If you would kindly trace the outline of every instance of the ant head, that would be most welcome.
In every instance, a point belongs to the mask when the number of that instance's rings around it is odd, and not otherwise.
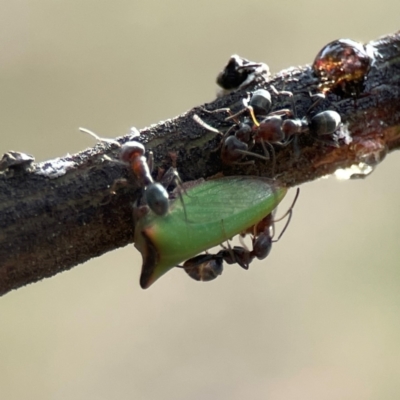
[[[235,137],[241,141],[245,143],[249,143],[251,141],[252,137],[252,129],[249,123],[240,123],[238,127],[238,129],[235,133]]]
[[[269,254],[272,248],[272,238],[270,234],[268,229],[267,231],[256,237],[253,241],[253,253],[256,258],[257,256],[257,259],[262,260],[266,258]]]
[[[222,146],[221,153],[221,158],[223,162],[227,164],[231,164],[236,162],[243,158],[244,153],[242,152],[248,150],[248,145],[240,140],[234,136],[228,136],[224,141]]]
[[[127,142],[121,146],[120,157],[121,161],[128,163],[135,157],[144,155],[145,151],[145,147],[140,143],[135,141],[131,141]]]

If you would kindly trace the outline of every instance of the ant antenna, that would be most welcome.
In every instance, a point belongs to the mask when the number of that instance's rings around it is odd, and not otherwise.
[[[208,124],[204,121],[196,114],[194,114],[192,118],[193,118],[194,121],[207,130],[208,130],[217,134],[218,134],[222,135],[220,131]]]
[[[121,147],[121,144],[117,141],[113,139],[103,138],[99,137],[98,135],[91,131],[85,128],[81,127],[79,127],[79,130],[84,133],[88,134],[96,139],[96,140],[100,142],[104,142],[112,144],[116,144],[119,147]]]
[[[223,139],[229,136],[230,132],[235,128],[235,125],[233,125],[224,133],[223,133],[210,125],[204,121],[196,114],[193,115],[193,120],[205,129],[209,131],[217,134],[222,136],[222,139]],[[214,152],[218,151],[222,144],[222,140],[221,140],[220,144],[216,149],[212,150],[210,152]]]

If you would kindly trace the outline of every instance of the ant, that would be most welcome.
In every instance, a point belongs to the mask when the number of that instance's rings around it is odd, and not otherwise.
[[[244,107],[238,113],[232,114],[229,108],[220,109],[215,111],[227,111],[230,115],[226,120],[234,120],[235,124],[224,134],[207,124],[196,115],[192,116],[194,120],[206,129],[216,133],[222,135],[222,140],[220,145],[221,149],[221,158],[224,163],[229,165],[236,164],[247,164],[255,162],[253,161],[241,162],[241,159],[246,156],[251,156],[263,159],[269,161],[270,159],[269,154],[265,146],[265,142],[269,144],[272,143],[281,143],[282,139],[278,140],[270,138],[270,140],[257,140],[262,144],[264,151],[264,156],[250,151],[254,145],[254,139],[258,137],[255,133],[255,125],[258,124],[256,116],[260,114],[267,115],[271,109],[272,103],[270,92],[264,89],[258,89],[252,94],[250,99],[243,99]],[[237,117],[246,111],[249,111],[253,124],[250,119],[246,119],[242,122],[238,121]],[[292,96],[292,92],[283,91],[279,91],[272,86],[271,89],[275,95],[285,95]],[[231,133],[234,128],[238,128],[232,136]]]
[[[145,147],[140,143],[136,141],[129,141],[121,145],[117,140],[101,138],[91,131],[84,128],[79,128],[79,130],[90,135],[99,141],[115,144],[121,149],[119,156],[121,162],[130,167],[134,175],[144,189],[144,198],[149,208],[157,215],[163,216],[167,214],[169,210],[169,198],[168,193],[163,185],[154,181],[151,174],[153,167],[153,153],[149,152],[148,160],[145,156]],[[166,187],[174,178],[179,180],[175,167],[166,172],[163,178]],[[126,180],[121,179],[114,182],[113,187],[119,184],[127,184]],[[132,131],[136,137],[139,133],[134,127]]]
[[[336,111],[330,110],[323,111],[315,115],[310,120],[306,117],[298,118],[291,110],[283,109],[270,114],[260,122],[254,119],[254,125],[252,129],[254,133],[254,139],[256,142],[265,141],[276,144],[286,145],[296,135],[304,133],[309,133],[319,138],[322,136],[332,135],[339,127],[341,123],[341,117]]]
[[[274,219],[274,211],[269,214],[256,224],[245,231],[240,235],[243,237],[248,234],[252,234],[252,251],[248,250],[245,246],[235,246],[231,248],[228,241],[228,248],[224,248],[215,254],[200,254],[184,262],[183,266],[177,266],[184,269],[187,274],[192,278],[199,281],[209,281],[213,280],[223,273],[223,261],[230,265],[236,263],[244,269],[248,269],[251,262],[256,258],[262,260],[268,256],[272,248],[272,244],[279,241],[286,230],[291,220],[293,209],[297,201],[301,189],[297,189],[295,197],[291,205],[285,214],[278,219]],[[274,239],[275,233],[275,223],[287,217],[286,223],[279,235],[277,239]]]
[[[289,92],[277,92],[289,95],[292,100],[292,109],[282,109],[269,113],[268,99],[269,93],[267,92],[264,103],[261,98],[263,94],[258,93],[257,99],[248,103],[244,102],[244,109],[235,115],[248,110],[253,124],[248,126],[251,131],[251,140],[256,143],[261,143],[266,154],[265,144],[268,144],[272,149],[274,155],[272,144],[283,146],[287,145],[293,141],[294,148],[297,155],[299,151],[297,145],[298,137],[300,134],[307,133],[312,135],[319,140],[327,144],[337,146],[337,139],[340,137],[334,137],[333,141],[326,138],[334,134],[341,125],[341,119],[340,114],[332,110],[326,110],[318,113],[311,118],[307,116],[302,118],[297,118],[293,95]],[[256,113],[260,113],[264,111],[265,116],[259,123],[256,117]],[[306,114],[320,102],[320,96],[309,108]],[[266,105],[263,111],[262,104]]]
[[[235,135],[230,135],[231,131],[237,126],[234,125],[228,129],[226,133],[223,133],[203,121],[196,113],[193,118],[199,125],[208,130],[222,136],[222,139],[219,146],[214,151],[221,149],[221,159],[226,165],[242,164],[252,164],[254,161],[241,162],[240,160],[245,156],[251,156],[263,159],[264,160],[269,160],[269,158],[250,151],[249,146],[251,147],[251,136],[246,135],[246,130],[248,134],[250,132],[247,124],[240,125]]]
[[[221,111],[226,111],[231,115],[225,119],[227,121],[233,119],[236,123],[224,134],[203,121],[198,115],[192,116],[195,121],[206,129],[221,135],[222,139],[219,149],[221,146],[221,158],[224,163],[228,165],[237,164],[250,164],[254,161],[241,162],[240,160],[246,156],[251,156],[270,161],[269,153],[262,142],[264,152],[264,156],[250,151],[254,144],[254,130],[252,127],[250,119],[245,119],[243,123],[238,121],[237,117],[247,111],[249,111],[253,121],[257,121],[255,115],[262,114],[267,115],[272,106],[271,93],[264,89],[258,89],[252,93],[251,98],[243,100],[244,108],[235,114],[232,113],[230,108],[224,108],[210,112]],[[277,95],[287,95],[292,96],[292,92],[282,91],[278,91],[275,87],[271,86],[272,91]],[[232,136],[231,133],[234,128],[238,128]]]
[[[253,139],[257,142],[267,142],[272,144],[287,145],[293,137],[302,133],[309,133],[319,137],[333,134],[341,124],[341,117],[336,111],[330,110],[323,111],[315,115],[310,119],[307,117],[297,118],[296,111],[292,93],[287,91],[278,91],[273,87],[271,88],[276,95],[282,94],[287,95],[292,99],[292,110],[288,109],[282,109],[269,113],[271,106],[271,94],[263,88],[255,91],[250,101],[244,101],[244,109],[238,113],[227,118],[231,119],[248,110],[253,124],[251,128]],[[307,114],[318,104],[321,99],[319,98],[308,109]],[[266,115],[259,123],[255,114],[262,114]]]

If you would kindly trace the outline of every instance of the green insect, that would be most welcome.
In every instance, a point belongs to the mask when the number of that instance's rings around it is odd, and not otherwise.
[[[233,237],[259,222],[276,208],[287,192],[286,188],[267,178],[238,176],[227,177],[206,181],[188,189],[182,195],[182,201],[176,200],[171,204],[167,215],[161,216],[149,211],[137,219],[135,231],[135,247],[142,253],[143,263],[140,281],[141,288],[147,288],[161,276],[181,262],[190,258]]]

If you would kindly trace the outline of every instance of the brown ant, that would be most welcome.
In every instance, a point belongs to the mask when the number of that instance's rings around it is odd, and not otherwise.
[[[169,198],[168,193],[163,185],[154,181],[151,174],[151,171],[153,167],[153,153],[149,152],[148,160],[145,156],[145,147],[140,143],[136,141],[129,141],[121,145],[120,143],[112,139],[101,138],[91,131],[84,128],[79,128],[79,130],[90,135],[101,142],[106,142],[114,144],[121,148],[119,157],[121,162],[125,165],[128,165],[136,178],[144,189],[144,198],[149,208],[156,214],[162,216],[167,214],[169,209]],[[169,184],[176,175],[168,172],[164,175],[169,179]],[[126,184],[126,180],[118,180],[114,183],[113,187],[119,184]],[[137,130],[133,128],[133,132],[139,134]]]

